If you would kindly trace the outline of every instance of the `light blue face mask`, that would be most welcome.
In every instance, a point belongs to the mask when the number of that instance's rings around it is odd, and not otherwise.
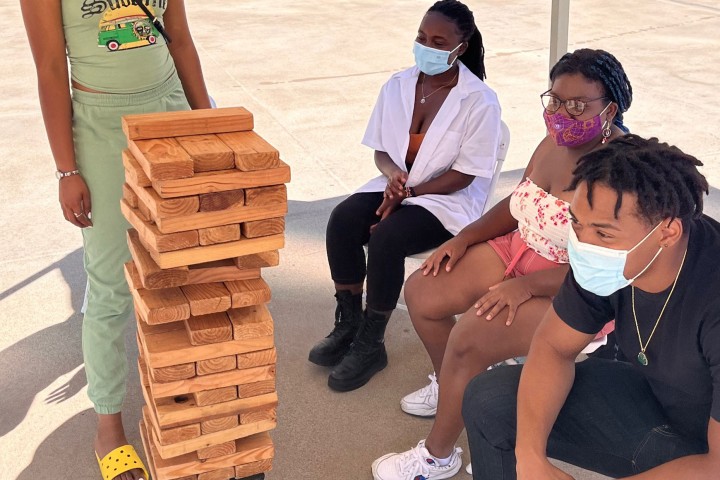
[[[451,51],[440,50],[427,47],[415,41],[413,49],[416,64],[421,71],[427,75],[431,76],[440,74],[446,72],[453,65],[448,63],[450,55],[456,51],[462,44],[462,42]],[[453,63],[458,59],[457,56]]]
[[[630,250],[617,250],[580,242],[573,228],[570,228],[568,247],[569,260],[575,279],[582,288],[599,296],[608,296],[632,283],[649,268],[662,251],[662,246],[644,269],[631,279],[625,279],[624,271],[628,254],[634,250],[648,238],[661,225],[659,224]]]

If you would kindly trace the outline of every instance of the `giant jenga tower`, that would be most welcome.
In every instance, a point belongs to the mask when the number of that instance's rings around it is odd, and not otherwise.
[[[127,116],[122,119],[129,146],[123,155],[126,177],[121,208],[132,227],[127,236],[133,260],[126,265],[126,273],[135,303],[138,329],[139,366],[145,402],[141,432],[150,470],[155,480],[225,480],[233,478],[262,478],[270,468],[275,449],[267,432],[276,426],[275,352],[273,334],[273,321],[267,307],[272,292],[261,276],[261,269],[279,264],[278,250],[284,246],[284,216],[288,209],[285,183],[290,180],[290,168],[279,159],[279,152],[254,132],[252,115],[243,107]]]

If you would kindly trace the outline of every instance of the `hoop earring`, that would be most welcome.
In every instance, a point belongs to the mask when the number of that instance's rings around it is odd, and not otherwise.
[[[602,127],[602,138],[603,136],[601,143],[603,144],[607,143],[609,137],[611,136],[612,132],[611,130],[609,121],[606,119]]]

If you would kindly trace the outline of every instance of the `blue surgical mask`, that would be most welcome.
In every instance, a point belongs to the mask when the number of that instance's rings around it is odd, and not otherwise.
[[[450,55],[456,51],[462,44],[461,43],[451,51],[440,50],[424,46],[416,41],[413,48],[416,64],[421,71],[427,75],[431,76],[441,74],[449,70],[452,65],[448,63]]]
[[[630,250],[617,250],[585,243],[579,241],[573,228],[570,228],[568,247],[569,260],[575,279],[582,288],[596,295],[605,297],[629,285],[647,270],[662,251],[662,246],[644,269],[631,279],[625,279],[624,272],[628,254],[634,250],[648,238],[661,225],[659,224]]]

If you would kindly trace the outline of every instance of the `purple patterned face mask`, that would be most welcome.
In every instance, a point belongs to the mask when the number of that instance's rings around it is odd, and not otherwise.
[[[557,112],[553,114],[548,114],[547,111],[543,111],[543,115],[548,132],[558,146],[571,147],[576,147],[585,144],[598,136],[602,131],[602,123],[600,115],[605,112],[605,108],[601,113],[587,120],[580,120],[567,117]]]

